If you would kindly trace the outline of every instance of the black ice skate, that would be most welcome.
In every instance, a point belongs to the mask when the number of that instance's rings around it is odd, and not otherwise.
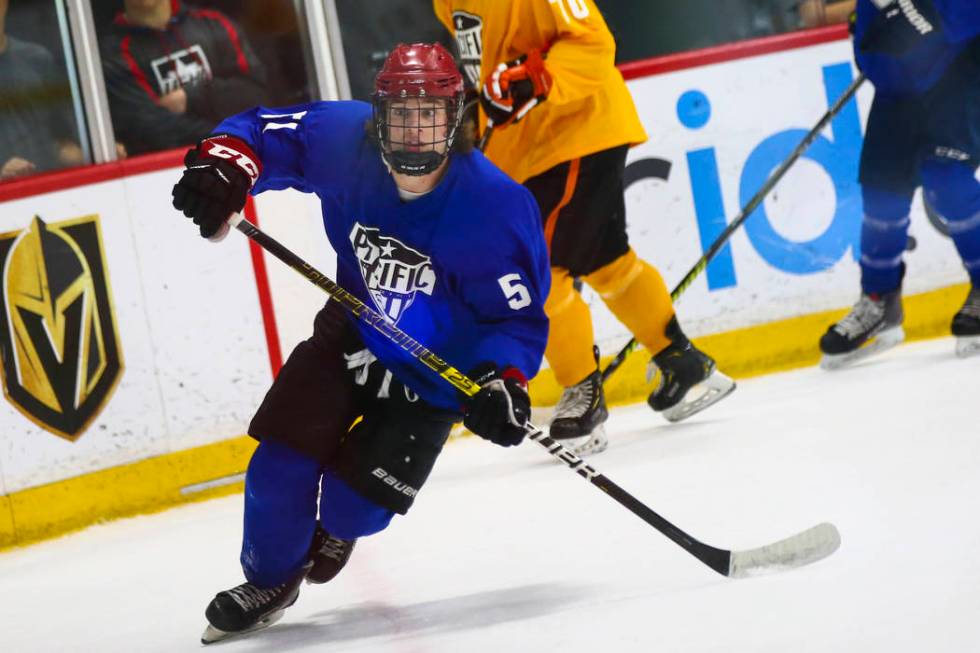
[[[956,352],[958,356],[965,357],[980,354],[980,286],[973,286],[963,306],[952,319],[952,332],[956,339]]]
[[[312,566],[306,577],[307,583],[320,584],[329,582],[345,567],[357,540],[345,540],[332,536],[325,531],[321,527],[317,526],[314,536],[310,554]]]
[[[889,293],[868,295],[863,294],[849,314],[828,329],[820,341],[820,348],[823,354],[820,367],[827,370],[837,369],[886,350],[902,342],[905,336],[902,326],[904,317],[901,299],[901,291],[898,289]]]
[[[202,644],[209,644],[249,633],[268,627],[281,619],[286,609],[295,603],[298,597],[300,585],[309,568],[308,563],[299,575],[286,583],[267,589],[262,589],[248,582],[217,594],[206,609],[206,617],[209,623],[201,638]]]
[[[672,343],[651,358],[648,370],[648,379],[652,379],[656,372],[660,371],[660,380],[656,389],[648,396],[647,403],[656,411],[661,412],[668,421],[677,422],[687,418],[705,409],[729,395],[737,387],[733,380],[717,370],[713,360],[694,346],[682,332],[675,316],[665,330]]]
[[[603,424],[608,418],[608,412],[605,402],[601,376],[598,367],[598,348],[593,348],[598,368],[579,383],[564,389],[551,422],[549,435],[579,456],[603,452],[609,444]]]

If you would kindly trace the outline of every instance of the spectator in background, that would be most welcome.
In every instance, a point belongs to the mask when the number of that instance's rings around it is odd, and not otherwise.
[[[344,52],[352,99],[369,101],[374,91],[374,78],[387,56],[391,44],[402,42],[439,42],[448,48],[454,47],[444,28],[433,15],[430,4],[422,0],[335,0],[336,10],[342,27]]]
[[[813,27],[837,23],[846,22],[855,8],[855,0],[804,0],[799,3],[798,10],[802,27]]]
[[[125,0],[123,11],[114,19],[111,36],[102,43],[106,83],[117,140],[125,144],[130,154],[144,153],[194,143],[207,135],[224,118],[266,101],[264,68],[254,54],[243,33],[223,13],[206,9],[184,8],[178,0]]]
[[[44,47],[9,36],[5,28],[9,0],[0,0],[0,180],[83,163],[83,153],[72,137],[73,123],[69,108],[71,99],[67,82],[57,69],[52,56]]]
[[[752,24],[757,36],[761,36],[817,27],[837,23],[846,22],[855,5],[855,0],[738,0],[744,4],[754,6]]]

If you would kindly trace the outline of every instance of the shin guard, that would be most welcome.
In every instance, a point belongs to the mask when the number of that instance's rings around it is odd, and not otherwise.
[[[658,353],[669,345],[670,341],[666,335],[666,327],[675,314],[669,292],[659,272],[637,256],[631,248],[626,254],[611,263],[588,275],[584,279],[600,296],[613,313],[651,354]]]
[[[559,384],[563,387],[570,387],[583,380],[597,368],[593,354],[593,343],[594,337],[591,317],[588,306],[573,286],[573,280],[566,270],[559,268],[552,268],[552,283],[551,290],[545,305],[545,311],[550,321],[549,334],[545,354]]]

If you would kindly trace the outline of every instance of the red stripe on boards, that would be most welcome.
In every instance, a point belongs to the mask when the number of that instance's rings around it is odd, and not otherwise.
[[[828,26],[742,41],[707,48],[623,63],[617,66],[625,79],[633,79],[740,59],[807,47],[850,38],[846,23]]]
[[[249,240],[250,251],[267,344],[270,365],[273,377],[277,376],[282,366],[282,357],[281,348],[269,281],[262,248],[255,241]],[[259,221],[255,206],[254,198],[250,195],[247,200],[244,212],[247,219],[258,227]]]

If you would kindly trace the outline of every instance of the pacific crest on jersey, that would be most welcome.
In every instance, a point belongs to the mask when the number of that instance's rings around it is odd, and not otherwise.
[[[459,128],[463,105],[464,89],[462,77],[451,54],[440,44],[417,44],[400,44],[392,50],[375,80],[374,107],[374,123],[384,159],[394,171],[408,175],[426,175],[438,169],[451,150]]]

